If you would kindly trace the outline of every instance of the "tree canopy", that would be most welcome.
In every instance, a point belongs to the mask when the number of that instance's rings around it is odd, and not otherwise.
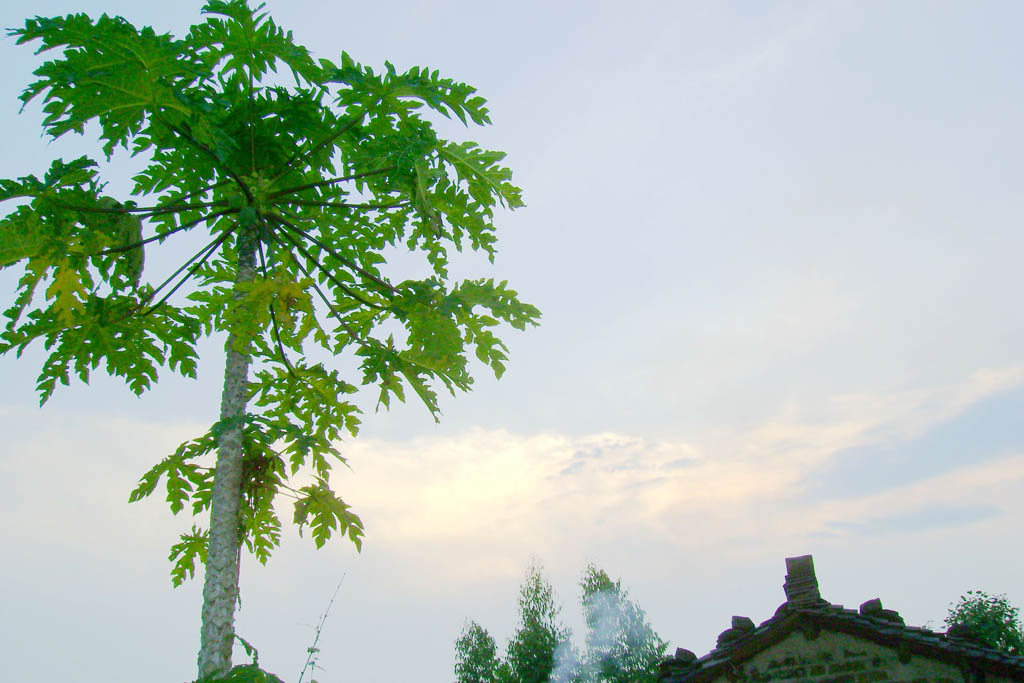
[[[439,387],[452,392],[471,388],[470,356],[502,375],[507,349],[493,331],[501,322],[520,330],[537,323],[540,314],[504,283],[484,278],[451,283],[448,272],[451,251],[478,250],[494,260],[496,208],[524,205],[501,153],[438,137],[430,116],[454,117],[466,125],[490,123],[486,102],[471,87],[419,66],[401,72],[390,62],[378,73],[343,52],[333,60],[314,56],[258,7],[241,0],[208,0],[203,17],[182,39],[105,15],[29,19],[10,35],[50,56],[21,96],[22,103],[42,102],[45,134],[96,133],[106,159],[128,154],[145,160],[127,197],[112,196],[94,158],[56,159],[45,174],[0,180],[0,199],[15,205],[0,222],[0,269],[19,268],[19,281],[0,336],[0,353],[20,353],[36,342],[48,351],[36,383],[42,404],[75,377],[85,383],[101,367],[139,395],[154,385],[162,368],[194,379],[199,366],[198,341],[213,334],[224,340],[226,363],[220,419],[145,472],[129,500],[143,500],[162,484],[172,513],[188,510],[198,521],[171,549],[171,577],[176,586],[206,563],[200,675],[224,673],[229,666],[241,546],[265,563],[281,540],[276,501],[292,498],[294,523],[319,547],[337,533],[361,545],[363,523],[329,485],[332,463],[345,462],[337,442],[358,432],[360,411],[352,396],[361,387],[373,387],[378,408],[414,394],[437,419]],[[182,263],[163,263],[152,253],[184,233],[203,231],[205,244]],[[422,254],[431,275],[407,279],[387,268],[387,257],[395,248]],[[331,358],[354,358],[360,372],[348,377]]]
[[[537,564],[532,564],[528,569],[520,590],[518,610],[519,614],[519,623],[507,646],[506,663],[510,683],[547,683],[555,668],[569,643],[570,630],[562,625],[560,619],[561,606],[555,601],[553,589]]]
[[[474,621],[468,620],[455,644],[455,676],[458,683],[497,683],[502,675],[498,672],[501,666],[494,639],[487,630]]]
[[[629,597],[620,580],[612,581],[606,572],[593,564],[588,564],[581,581],[581,600],[588,629],[582,669],[582,680],[606,683],[655,683],[657,679],[657,666],[668,644],[660,638],[647,621],[645,612]]]

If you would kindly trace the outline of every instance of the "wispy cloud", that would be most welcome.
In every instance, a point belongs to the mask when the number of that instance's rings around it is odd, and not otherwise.
[[[745,49],[714,65],[690,75],[690,79],[697,84],[707,84],[719,86],[728,86],[756,76],[764,70],[789,60],[799,44],[827,31],[841,3],[832,2],[813,4],[789,18],[788,22],[756,37]]]
[[[969,505],[952,505],[939,504],[923,507],[912,511],[894,515],[874,517],[853,521],[832,520],[825,523],[825,528],[855,535],[871,536],[885,534],[911,532],[967,524],[991,518],[1002,514],[1002,510],[996,506],[983,504]]]
[[[747,433],[712,432],[687,440],[657,440],[610,432],[577,437],[554,433],[523,435],[500,430],[472,430],[455,435],[395,441],[359,439],[342,445],[353,471],[338,469],[333,482],[365,521],[370,545],[408,553],[429,554],[439,576],[516,575],[528,554],[585,553],[604,538],[617,537],[652,543],[727,544],[747,535],[767,539],[821,535],[869,535],[889,530],[911,533],[937,526],[985,521],[999,513],[990,497],[997,486],[1014,487],[1024,476],[1024,443],[1017,431],[1024,398],[1017,371],[981,373],[963,383],[905,395],[843,397],[818,414],[791,407]],[[12,455],[2,462],[6,482],[28,491],[41,463],[53,453],[78,453],[77,466],[55,471],[48,488],[61,500],[119,510],[139,475],[160,455],[203,429],[200,425],[158,426],[128,419],[76,421],[55,432],[9,410],[1,413]],[[66,512],[53,508],[51,525],[45,508],[34,512],[37,528],[56,528],[65,523]],[[140,526],[165,513],[156,502],[132,509],[126,520],[145,509]],[[8,499],[7,514],[26,515],[32,497]],[[680,539],[680,527],[695,530],[688,539]]]
[[[809,499],[822,499],[857,496],[899,487],[944,473],[1024,451],[1024,432],[1015,427],[1024,423],[1024,384],[979,399],[967,406],[954,406],[962,411],[953,416],[940,415],[936,423],[927,428],[917,427],[912,435],[879,439],[873,442],[839,450],[829,457],[820,468],[806,474],[803,481]]]

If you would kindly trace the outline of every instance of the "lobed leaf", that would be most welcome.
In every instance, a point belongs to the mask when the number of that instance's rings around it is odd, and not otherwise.
[[[150,28],[137,29],[121,17],[102,16],[94,22],[85,14],[72,14],[65,17],[28,19],[24,28],[10,31],[19,44],[40,40],[42,44],[38,52],[62,48],[62,58],[47,62],[34,72],[39,79],[27,87],[20,99],[25,105],[41,95],[45,114],[43,127],[54,139],[70,131],[84,133],[86,123],[97,119],[101,128],[101,139],[106,141],[103,148],[108,158],[118,144],[128,149],[129,142],[142,132],[152,117],[166,110],[187,116],[191,111],[176,94],[177,89],[195,78],[195,65],[182,58],[182,45],[167,35],[158,35]]]
[[[209,532],[193,525],[192,532],[180,535],[180,541],[172,546],[168,558],[172,563],[171,576],[172,584],[176,587],[180,586],[186,579],[194,578],[196,561],[205,566],[209,540]]]
[[[335,531],[348,536],[358,550],[361,549],[363,532],[362,523],[358,516],[351,512],[349,507],[331,490],[326,481],[319,479],[317,484],[304,487],[300,490],[300,496],[294,506],[294,523],[298,525],[301,534],[304,525],[310,525],[314,542],[317,548],[322,547]]]

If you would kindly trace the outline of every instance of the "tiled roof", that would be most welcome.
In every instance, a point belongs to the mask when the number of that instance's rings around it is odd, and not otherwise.
[[[830,604],[818,596],[816,580],[810,563],[810,577],[787,577],[787,602],[782,604],[773,617],[756,626],[747,617],[733,617],[732,627],[719,636],[716,648],[702,658],[681,648],[661,662],[659,677],[661,683],[701,683],[737,666],[747,659],[799,629],[812,640],[822,630],[845,633],[894,648],[901,660],[916,655],[947,662],[963,670],[981,671],[1013,680],[1024,681],[1024,657],[1012,656],[957,635],[957,630],[945,634],[918,627],[908,627],[896,611],[883,609],[880,600],[874,599],[862,604],[859,611]],[[790,592],[789,587],[798,584],[805,586],[808,590]]]

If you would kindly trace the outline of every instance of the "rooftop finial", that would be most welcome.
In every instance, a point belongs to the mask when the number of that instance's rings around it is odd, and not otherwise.
[[[789,604],[795,607],[804,607],[813,606],[821,602],[821,598],[813,564],[813,559],[811,555],[806,555],[786,559],[787,573],[784,586],[784,590]]]

